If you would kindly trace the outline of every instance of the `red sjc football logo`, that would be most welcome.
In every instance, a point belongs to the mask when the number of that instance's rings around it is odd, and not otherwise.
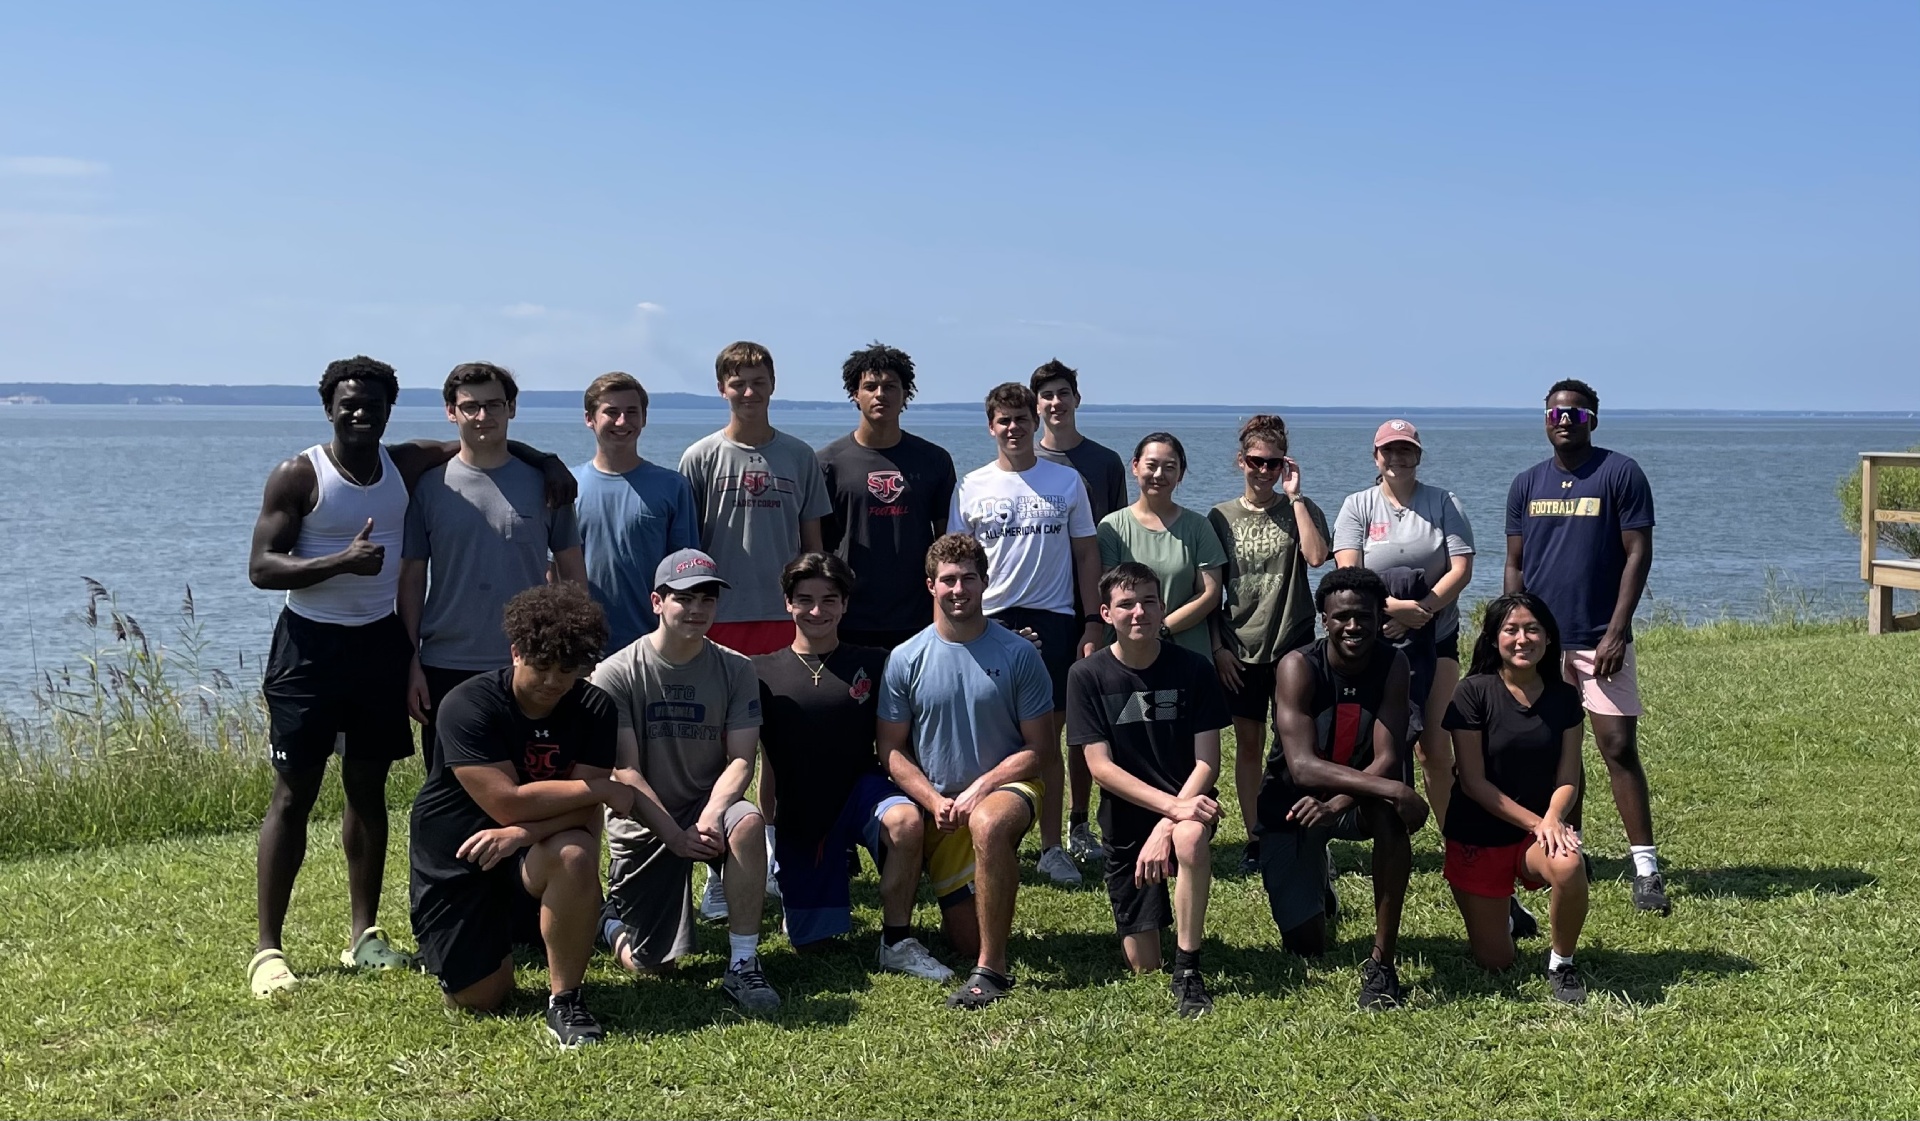
[[[908,488],[902,472],[897,470],[871,471],[867,477],[867,486],[870,493],[877,499],[883,502],[891,502],[898,497]]]
[[[770,481],[770,472],[762,470],[751,470],[743,472],[740,478],[740,486],[750,494],[757,497],[765,493],[769,489]]]

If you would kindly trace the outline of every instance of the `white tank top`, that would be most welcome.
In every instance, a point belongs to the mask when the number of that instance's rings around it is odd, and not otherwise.
[[[321,444],[305,450],[317,478],[317,502],[303,521],[292,555],[303,559],[339,553],[373,519],[372,542],[386,547],[379,575],[338,574],[310,587],[288,590],[286,605],[295,613],[312,621],[345,625],[362,625],[375,622],[394,612],[404,524],[409,498],[408,489],[384,447],[379,449],[380,477],[372,486],[357,486],[341,473]]]

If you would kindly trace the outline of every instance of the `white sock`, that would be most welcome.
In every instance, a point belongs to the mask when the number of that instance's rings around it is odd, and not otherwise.
[[[1550,949],[1548,956],[1548,970],[1550,971],[1558,968],[1563,965],[1568,965],[1572,964],[1574,959],[1570,956],[1562,956]]]
[[[1657,874],[1660,872],[1655,845],[1633,845],[1628,849],[1637,875],[1648,876]]]
[[[728,938],[730,946],[729,966],[736,966],[756,958],[759,938],[758,934],[735,934],[729,933]]]

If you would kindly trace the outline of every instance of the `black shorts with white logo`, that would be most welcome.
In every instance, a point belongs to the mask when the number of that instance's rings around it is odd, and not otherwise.
[[[339,744],[344,758],[391,761],[412,755],[415,736],[407,713],[406,694],[412,651],[403,625],[396,614],[362,626],[315,622],[284,608],[276,627],[262,687],[269,713],[271,760],[277,771],[296,772],[323,765]]]

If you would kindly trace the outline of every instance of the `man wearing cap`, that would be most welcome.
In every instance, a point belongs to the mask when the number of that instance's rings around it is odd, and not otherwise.
[[[722,593],[730,587],[709,554],[686,548],[665,556],[655,571],[651,603],[660,625],[601,663],[591,680],[614,700],[619,723],[615,776],[638,790],[631,819],[609,817],[609,888],[602,933],[622,966],[635,972],[660,973],[693,948],[692,867],[697,860],[721,870],[729,916],[729,956],[721,991],[747,1012],[764,1013],[779,1007],[779,997],[763,976],[757,952],[767,872],[767,851],[761,811],[743,796],[752,779],[761,717],[758,681],[748,658],[707,639]]]

